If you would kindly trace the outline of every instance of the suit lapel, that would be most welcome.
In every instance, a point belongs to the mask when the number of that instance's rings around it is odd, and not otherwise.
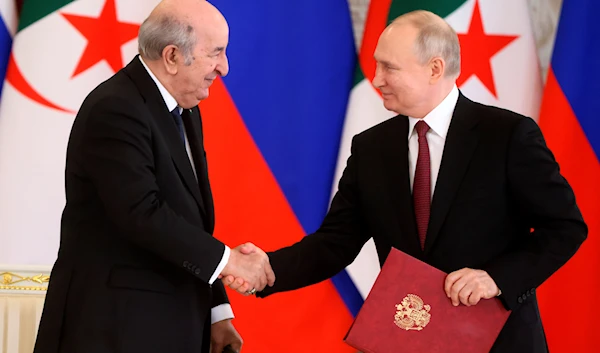
[[[196,174],[198,179],[198,183],[204,203],[205,217],[205,226],[208,232],[212,234],[214,227],[214,205],[208,175],[207,161],[203,143],[202,123],[199,108],[195,107],[196,108],[183,110],[183,119],[186,125],[186,131],[188,131],[188,136],[196,170]]]
[[[132,79],[144,99],[145,103],[160,131],[167,145],[173,161],[185,185],[194,198],[200,209],[205,213],[204,206],[198,183],[195,177],[183,142],[182,141],[173,118],[165,104],[163,99],[156,85],[145,69],[137,56],[127,66],[125,70]]]
[[[475,115],[472,102],[465,97],[461,93],[458,100],[446,138],[441,164],[437,179],[432,202],[431,207],[430,219],[425,244],[425,255],[431,249],[440,231],[449,210],[459,188],[461,182],[467,170],[473,154],[478,143],[479,136],[475,128],[477,124],[478,119]]]
[[[400,228],[404,237],[395,239],[396,241],[401,242],[407,246],[409,253],[416,255],[421,253],[421,249],[417,233],[408,168],[408,118],[404,116],[396,116],[390,123],[390,128],[385,130],[386,136],[381,140],[384,141],[383,156],[383,161],[388,181],[387,183],[395,217],[399,222]],[[397,246],[400,249],[405,247]]]

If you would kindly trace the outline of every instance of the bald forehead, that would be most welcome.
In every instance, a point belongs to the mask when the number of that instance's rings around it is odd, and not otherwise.
[[[191,30],[195,31],[200,39],[206,35],[211,36],[228,37],[229,27],[224,17],[216,7],[210,3],[204,0],[162,0],[155,8],[149,17],[166,18],[170,18],[176,21],[189,26]]]
[[[214,6],[208,2],[204,0],[162,0],[155,8],[153,12],[159,12],[166,11],[184,13],[193,13],[199,11],[211,11],[207,9],[213,8],[214,10]]]
[[[408,22],[400,22],[396,23],[392,23],[386,28],[383,35],[389,38],[400,37],[415,37],[418,33],[418,27],[413,24],[414,23]]]
[[[215,6],[204,0],[163,0],[155,7],[150,16],[166,16],[171,17],[183,22],[196,24],[200,25],[205,24],[213,26],[214,25],[226,25],[226,22],[223,16]]]
[[[437,33],[443,33],[443,35],[450,37],[455,34],[455,33],[451,26],[443,19],[437,15],[431,12],[422,10],[417,10],[400,16],[393,21],[386,29],[392,37],[399,38],[407,36],[414,40],[421,36],[424,31],[429,32],[433,31]]]
[[[439,16],[429,11],[422,10],[418,10],[407,13],[396,18],[390,25],[405,24],[410,24],[418,28],[421,28],[425,26],[434,25],[449,27],[447,23]]]
[[[379,44],[385,46],[391,46],[396,47],[410,45],[415,42],[419,32],[417,28],[413,25],[409,23],[396,23],[396,24],[388,26],[381,35],[379,40]]]

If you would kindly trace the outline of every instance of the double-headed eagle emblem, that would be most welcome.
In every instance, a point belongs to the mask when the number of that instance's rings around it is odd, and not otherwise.
[[[425,305],[423,301],[419,296],[413,294],[409,294],[402,300],[401,304],[397,304],[396,307],[397,311],[395,315],[395,324],[400,328],[406,330],[414,330],[419,331],[423,330],[430,321],[431,316],[430,311],[430,305]]]

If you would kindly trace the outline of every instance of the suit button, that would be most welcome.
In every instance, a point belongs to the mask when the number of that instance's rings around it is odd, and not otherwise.
[[[201,272],[199,268],[198,270],[197,267],[194,272],[196,275],[200,275]]]
[[[527,299],[527,295],[523,294],[522,297],[523,300],[526,300]]]
[[[532,288],[531,291],[532,294],[536,293],[535,292],[535,288]]]
[[[519,304],[523,303],[523,301],[522,297],[519,297],[518,299],[518,303],[521,303]]]
[[[184,267],[188,267],[189,266],[189,262],[188,261],[184,261],[183,264]]]

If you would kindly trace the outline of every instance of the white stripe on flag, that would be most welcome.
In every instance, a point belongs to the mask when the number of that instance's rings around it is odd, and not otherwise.
[[[1,19],[7,27],[11,35],[14,36],[17,28],[18,19],[16,9],[16,1],[12,0],[0,0],[0,15]]]
[[[334,182],[333,193],[337,191],[339,179],[340,179],[350,154],[352,138],[359,133],[396,115],[384,108],[382,100],[380,96],[368,80],[364,79],[355,86],[351,92],[340,147]],[[347,271],[354,284],[364,299],[368,294],[380,270],[379,261],[372,238],[363,248],[361,252],[352,264],[347,267]]]

